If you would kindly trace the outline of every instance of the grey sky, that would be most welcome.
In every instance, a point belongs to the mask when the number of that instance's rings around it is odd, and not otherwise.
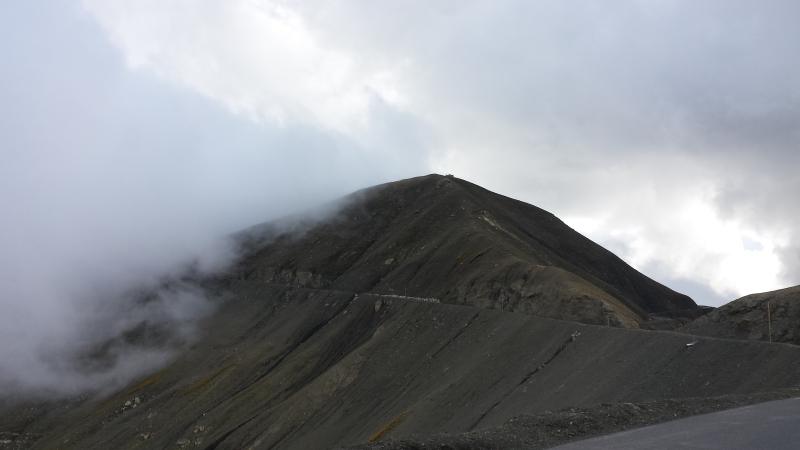
[[[220,236],[264,219],[308,207],[369,184],[435,171],[453,174],[550,210],[648,274],[706,304],[719,304],[741,295],[800,283],[800,235],[794,230],[800,211],[794,198],[800,191],[800,63],[800,3],[793,1],[526,1],[292,2],[261,0],[54,1],[6,2],[0,7],[2,71],[0,75],[0,197],[5,219],[0,227],[0,334],[0,380],[19,380],[29,373],[41,374],[29,388],[57,388],[44,354],[53,353],[49,342],[70,340],[88,317],[82,312],[101,302],[112,305],[125,287],[154,280],[192,258],[205,258],[211,264],[226,259]]]

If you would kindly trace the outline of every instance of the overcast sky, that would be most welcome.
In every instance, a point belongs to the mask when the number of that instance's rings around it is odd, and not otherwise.
[[[649,275],[704,304],[718,305],[745,294],[800,284],[800,235],[794,225],[800,218],[800,48],[800,3],[792,0],[446,1],[361,2],[241,0],[53,0],[4,2],[0,6],[0,138],[0,201],[4,218],[0,226],[0,338],[0,357],[37,360],[30,352],[73,333],[89,297],[113,287],[152,279],[193,257],[220,259],[219,236],[256,222],[310,206],[366,185],[433,172],[449,173],[547,209]],[[0,366],[0,378],[18,376],[24,369]],[[25,338],[34,344],[22,348],[8,344]]]

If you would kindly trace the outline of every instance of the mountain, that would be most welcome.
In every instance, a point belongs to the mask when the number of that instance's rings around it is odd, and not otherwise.
[[[546,423],[561,423],[573,413],[547,413],[577,407],[585,415],[629,414],[661,405],[649,415],[663,418],[690,404],[693,411],[705,411],[731,396],[755,401],[765,393],[792,388],[800,383],[800,347],[609,326],[645,324],[651,313],[680,318],[694,303],[644,276],[542,210],[451,177],[429,176],[379,186],[348,197],[335,215],[320,219],[281,221],[257,226],[238,236],[247,253],[231,271],[202,281],[209,294],[219,298],[218,311],[201,322],[194,341],[165,366],[110,394],[0,406],[0,448],[124,449],[145,448],[171,449],[318,448],[386,442],[391,439],[446,433],[460,441],[464,432],[509,428],[503,424],[524,424],[561,433]],[[643,423],[643,416],[624,419],[629,423]],[[577,320],[555,320],[543,315]]]
[[[254,228],[251,233],[270,237],[242,265],[245,278],[267,282],[288,282],[299,286],[433,298],[445,303],[470,305],[588,323],[635,327],[655,315],[670,317],[693,317],[697,309],[693,300],[648,278],[608,251],[576,232],[550,213],[531,205],[493,193],[466,181],[449,176],[430,175],[381,185],[357,193],[344,200],[345,206],[334,219],[308,230],[299,238],[292,234],[280,234],[280,229],[270,224]]]
[[[680,330],[687,333],[709,336],[790,343],[796,345],[800,344],[800,286],[788,288],[764,293],[752,294],[733,301],[683,326]]]

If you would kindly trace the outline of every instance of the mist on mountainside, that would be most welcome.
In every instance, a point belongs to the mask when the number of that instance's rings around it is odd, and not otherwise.
[[[0,6],[0,24],[6,32],[0,47],[6,59],[0,85],[0,132],[4,140],[0,168],[0,201],[3,217],[0,240],[0,396],[63,395],[114,388],[166,361],[176,347],[191,339],[195,322],[213,309],[214,301],[193,279],[225,268],[237,256],[229,235],[255,223],[308,209],[359,187],[418,171],[422,161],[412,157],[391,165],[384,164],[385,156],[343,136],[303,124],[274,125],[239,119],[226,110],[158,78],[130,71],[95,23],[73,3],[57,1],[45,5],[34,2]],[[147,335],[163,333],[164,343]]]

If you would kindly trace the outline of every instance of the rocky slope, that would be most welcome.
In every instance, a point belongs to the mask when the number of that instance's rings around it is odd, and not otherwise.
[[[236,281],[227,288],[237,296],[204,324],[203,338],[169,365],[110,396],[55,405],[32,405],[0,416],[0,431],[27,440],[40,449],[167,448],[235,449],[244,448],[322,448],[371,442],[413,434],[456,433],[497,426],[518,415],[608,403],[754,393],[796,386],[800,381],[800,346],[707,338],[697,338],[672,332],[644,331],[559,321],[503,311],[378,296]]]
[[[680,331],[700,335],[730,338],[747,339],[800,344],[800,285],[790,288],[769,292],[749,295],[731,302],[683,326]],[[770,334],[770,322],[771,318],[771,337]]]
[[[570,228],[550,213],[525,203],[502,196],[460,179],[435,174],[374,187],[350,196],[336,218],[306,230],[301,236],[285,233],[273,223],[251,229],[248,242],[258,249],[241,264],[242,276],[249,280],[290,283],[298,286],[438,298],[445,303],[462,304],[527,313],[545,317],[636,328],[653,314],[669,317],[693,317],[696,306],[690,298],[677,293],[639,273],[614,255]]]
[[[674,420],[685,417],[745,406],[752,404],[800,396],[800,389],[787,389],[778,391],[758,394],[659,400],[635,403],[605,403],[584,408],[571,408],[515,417],[500,426],[456,434],[441,433],[428,436],[416,436],[395,440],[389,439],[378,442],[351,447],[351,449],[395,450],[424,449],[524,449],[532,450],[552,448],[569,442]]]
[[[110,395],[84,397],[55,402],[0,405],[0,448],[82,449],[171,448],[228,449],[255,448],[321,448],[368,443],[417,434],[460,433],[501,426],[513,417],[568,408],[588,408],[601,403],[640,402],[763,392],[791,388],[800,383],[800,346],[696,337],[678,333],[606,326],[645,324],[651,312],[679,318],[695,306],[691,300],[647,278],[544,211],[453,178],[429,176],[381,186],[353,195],[337,217],[289,229],[278,223],[263,225],[239,236],[248,253],[231,272],[204,282],[209,293],[225,299],[215,314],[202,321],[197,340],[168,365]],[[564,318],[601,325],[550,319],[541,316]]]

